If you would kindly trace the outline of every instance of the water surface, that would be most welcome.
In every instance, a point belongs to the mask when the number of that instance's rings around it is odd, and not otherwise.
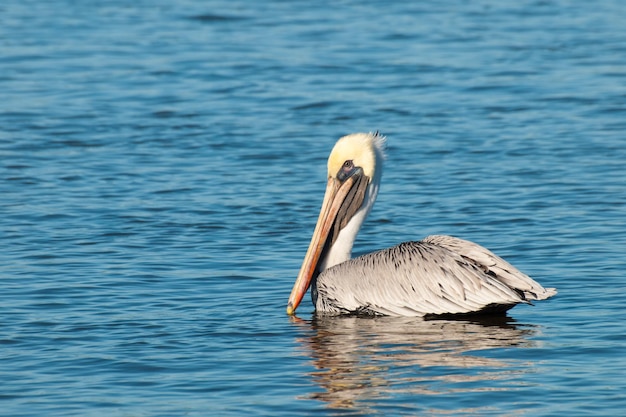
[[[0,6],[0,194],[2,198],[0,222],[0,408],[3,414],[24,416],[291,415],[620,415],[626,406],[626,326],[623,320],[626,260],[626,11],[621,2],[402,2],[163,2],[40,2],[8,0]],[[490,320],[427,321],[399,318],[317,318],[307,296],[295,319],[284,315],[286,301],[313,229],[325,185],[325,160],[335,140],[346,133],[377,130],[388,136],[388,155],[379,199],[354,246],[356,255],[430,234],[450,234],[482,243],[560,294],[552,300],[511,310],[506,317]]]

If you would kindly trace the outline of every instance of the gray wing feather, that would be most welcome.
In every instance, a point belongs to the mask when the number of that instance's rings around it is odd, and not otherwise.
[[[423,242],[431,243],[448,249],[475,263],[489,273],[494,274],[502,282],[508,286],[524,293],[524,297],[528,300],[541,300],[546,299],[556,294],[556,288],[545,288],[527,275],[523,273],[506,261],[485,248],[475,243],[465,240],[450,236],[435,235],[424,238]]]
[[[546,289],[486,249],[473,243],[446,236],[431,236],[420,242],[406,242],[391,248],[361,256],[323,271],[317,278],[315,299],[316,308],[320,311],[335,314],[360,312],[364,313],[403,316],[421,316],[433,314],[453,314],[477,312],[495,306],[503,306],[509,308],[518,303],[526,303],[530,300],[546,298],[555,293],[554,289]]]

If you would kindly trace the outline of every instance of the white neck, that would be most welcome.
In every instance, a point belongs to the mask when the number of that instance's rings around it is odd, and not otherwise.
[[[356,212],[346,226],[340,231],[336,240],[320,264],[320,272],[340,263],[344,262],[350,259],[353,245],[357,235],[363,223],[373,206],[377,196],[380,179],[380,175],[375,175],[368,187],[365,195],[363,204],[360,209]],[[382,171],[379,168],[378,173]]]

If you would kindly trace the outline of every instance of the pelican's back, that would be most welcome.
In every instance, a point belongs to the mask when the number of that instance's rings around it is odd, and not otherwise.
[[[557,292],[553,289],[546,289],[536,282],[488,250],[474,243],[448,236],[430,236],[419,242],[406,242],[399,245],[350,260],[323,271],[317,278],[316,290],[313,294],[314,302],[318,311],[334,314],[358,313],[409,316],[459,314],[497,310],[504,311],[518,304],[548,298]]]

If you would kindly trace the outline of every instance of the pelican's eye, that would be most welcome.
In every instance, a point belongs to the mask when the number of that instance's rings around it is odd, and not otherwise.
[[[355,169],[354,165],[353,160],[346,160],[337,174],[337,178],[341,181],[345,181],[348,177],[352,175]]]

